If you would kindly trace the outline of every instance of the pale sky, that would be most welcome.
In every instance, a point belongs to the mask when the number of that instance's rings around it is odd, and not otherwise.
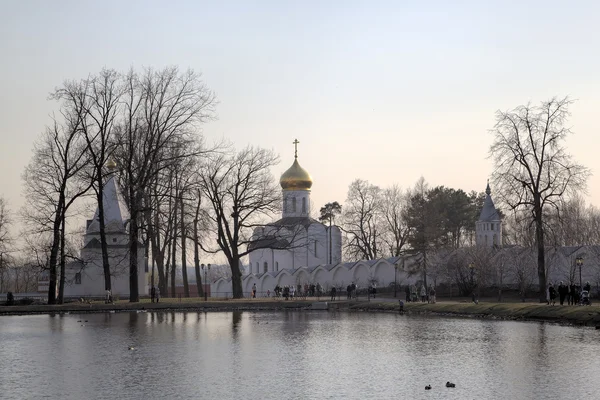
[[[442,185],[458,189],[483,191],[492,166],[487,157],[495,111],[566,95],[576,99],[570,123],[575,133],[566,143],[571,154],[596,173],[596,152],[600,147],[597,118],[600,107],[600,33],[600,2],[594,1],[246,1],[0,1],[0,191],[14,211],[22,205],[21,173],[31,157],[32,144],[43,130],[56,106],[47,94],[66,79],[81,79],[105,66],[123,71],[133,67],[176,65],[201,72],[206,83],[219,96],[218,120],[204,125],[206,139],[228,138],[240,148],[248,144],[271,148],[281,155],[282,163],[273,171],[277,177],[293,163],[293,139],[299,138],[299,162],[313,176],[312,209],[317,209],[329,201],[345,202],[348,185],[358,177],[384,187],[395,183],[410,188],[421,175],[433,186]],[[600,206],[600,178],[597,174],[588,181],[589,201]]]

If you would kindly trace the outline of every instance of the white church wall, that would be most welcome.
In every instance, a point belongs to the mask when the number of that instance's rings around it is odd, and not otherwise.
[[[362,262],[358,262],[352,269],[352,282],[359,286],[364,287],[368,286],[369,282],[371,278],[370,269],[368,265]]]
[[[320,283],[323,287],[327,287],[331,285],[331,272],[322,267],[317,267],[313,272],[313,281],[317,283]]]

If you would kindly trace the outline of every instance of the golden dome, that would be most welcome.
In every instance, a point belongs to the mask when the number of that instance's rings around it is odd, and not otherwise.
[[[312,179],[309,173],[299,165],[296,157],[293,164],[286,172],[281,175],[280,184],[283,190],[310,190],[313,183]]]
[[[107,169],[111,171],[117,168],[117,165],[115,161],[111,158],[106,162],[106,165]]]

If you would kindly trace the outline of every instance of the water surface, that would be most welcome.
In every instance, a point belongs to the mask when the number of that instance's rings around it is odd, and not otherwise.
[[[0,398],[15,399],[278,399],[590,399],[598,397],[600,369],[600,331],[551,324],[357,313],[311,312],[287,312],[157,313],[133,313],[65,315],[0,316],[0,357],[2,368],[0,375]],[[446,380],[456,383],[455,389],[444,388]],[[434,388],[430,391],[423,390],[428,383]]]

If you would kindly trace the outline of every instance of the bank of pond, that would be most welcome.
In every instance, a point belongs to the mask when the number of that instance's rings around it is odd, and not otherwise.
[[[361,312],[386,312],[438,316],[451,316],[495,319],[541,321],[578,325],[593,326],[600,328],[600,308],[596,305],[587,306],[581,305],[551,305],[535,303],[511,303],[481,302],[477,304],[467,301],[440,301],[436,303],[406,302],[389,298],[383,299],[367,299],[336,301],[330,301],[326,298],[301,300],[265,299],[247,299],[205,302],[196,298],[180,300],[168,299],[159,303],[142,302],[134,303],[123,301],[112,304],[105,304],[101,302],[86,303],[76,302],[58,305],[33,304],[29,305],[0,306],[0,315],[18,315],[60,313],[132,312],[165,311],[234,311],[295,310],[304,311],[317,310]]]

